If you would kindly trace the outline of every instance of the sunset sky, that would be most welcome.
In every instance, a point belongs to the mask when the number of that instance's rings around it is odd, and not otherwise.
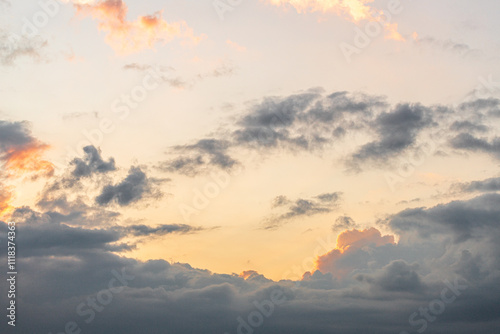
[[[75,322],[82,333],[423,333],[496,333],[500,325],[500,245],[500,170],[500,5],[499,1],[353,0],[232,0],[181,1],[61,0],[22,1],[0,0],[0,247],[6,264],[7,221],[17,222],[18,314],[17,326],[0,325],[11,333],[63,333],[68,322]],[[126,271],[135,278],[90,320],[78,306],[106,289],[113,273]],[[285,296],[258,325],[250,317],[259,304],[272,299],[273,290]],[[451,303],[442,298],[445,288],[458,292]],[[418,307],[429,307],[431,315],[424,316]],[[6,284],[0,286],[1,296],[8,294]]]

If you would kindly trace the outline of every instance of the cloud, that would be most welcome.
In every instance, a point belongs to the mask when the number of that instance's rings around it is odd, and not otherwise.
[[[42,155],[49,147],[32,136],[27,122],[16,122],[0,121],[0,161],[3,165],[4,170],[8,176],[16,176],[29,175],[33,178],[44,176],[51,176],[54,171],[54,166],[49,162],[42,159]]]
[[[463,57],[480,55],[481,51],[472,48],[468,45],[464,43],[460,43],[449,39],[447,40],[443,40],[437,39],[429,36],[423,37],[419,37],[418,33],[413,33],[413,39],[414,43],[418,46],[425,46],[444,51],[454,53]]]
[[[268,219],[265,225],[265,229],[275,229],[282,225],[285,222],[296,217],[307,216],[330,212],[337,208],[341,199],[342,193],[338,192],[333,193],[327,193],[319,195],[309,199],[304,199],[300,198],[296,200],[292,201],[283,196],[279,196],[274,199],[272,203],[272,208],[286,207],[286,212]]]
[[[56,221],[46,214],[40,214],[26,208],[17,210],[16,218],[20,232],[17,241],[19,246],[18,265],[23,268],[23,279],[18,281],[18,289],[24,293],[16,304],[31,321],[19,321],[16,325],[21,332],[56,332],[62,330],[68,321],[74,321],[83,330],[98,334],[116,331],[125,334],[142,332],[237,333],[242,321],[253,324],[250,315],[272,309],[270,316],[262,316],[264,329],[273,333],[306,333],[323,334],[339,332],[350,334],[362,332],[385,333],[419,329],[408,323],[409,316],[417,312],[415,320],[425,319],[418,311],[441,297],[444,288],[448,297],[454,296],[449,286],[459,289],[454,301],[446,304],[446,312],[439,315],[439,322],[428,322],[427,333],[464,334],[473,332],[494,333],[500,324],[500,318],[496,308],[500,299],[500,290],[497,283],[500,276],[498,195],[485,195],[470,200],[442,204],[434,207],[405,210],[388,218],[386,226],[398,233],[400,241],[395,245],[391,236],[384,236],[376,229],[346,231],[339,236],[336,250],[321,257],[324,272],[306,273],[301,281],[271,281],[252,269],[239,274],[218,274],[186,264],[158,260],[140,261],[122,255],[136,245],[123,242],[130,237],[185,230],[162,226],[144,228],[139,225],[94,228],[72,227]],[[118,277],[123,281],[114,281],[116,287],[127,284],[104,305],[99,300],[105,300],[108,283]],[[95,301],[101,312],[94,311],[95,317],[87,323],[90,314],[76,311],[92,310],[87,301]],[[465,226],[470,229],[470,239],[454,239]],[[7,238],[7,224],[0,222],[0,238]],[[271,298],[277,294],[281,297],[279,303],[270,304]],[[0,285],[0,293],[7,293],[6,285]]]
[[[336,219],[335,223],[332,227],[332,231],[337,231],[341,230],[343,231],[351,229],[358,228],[358,226],[352,218],[347,216],[341,216]]]
[[[480,231],[496,226],[500,213],[500,209],[497,204],[500,199],[500,195],[496,194],[486,194],[467,201],[454,201],[445,205],[441,205],[428,209],[423,208],[409,209],[405,210],[391,218],[390,225],[393,230],[399,233],[413,231],[421,238],[429,238],[433,235],[446,234],[453,237],[454,242],[459,243],[478,237],[484,232]]]
[[[173,149],[178,153],[184,154],[188,153],[188,156],[183,155],[172,160],[163,162],[158,166],[162,170],[170,172],[175,172],[186,175],[193,176],[202,172],[201,169],[210,166],[214,166],[223,169],[230,169],[237,164],[237,161],[229,156],[227,151],[230,147],[230,143],[228,141],[210,138],[211,139],[203,139],[191,145],[175,146]]]
[[[335,158],[344,163],[348,171],[360,172],[368,167],[380,169],[394,168],[394,164],[409,156],[419,160],[439,143],[441,154],[445,148],[444,142],[449,141],[453,148],[477,153],[484,152],[497,157],[497,138],[476,138],[475,133],[488,134],[492,129],[486,125],[490,119],[498,117],[500,102],[493,99],[478,99],[455,106],[437,105],[427,106],[417,103],[401,103],[390,106],[382,96],[371,96],[359,93],[337,92],[325,94],[321,88],[315,88],[287,96],[269,96],[251,104],[245,111],[229,120],[229,124],[204,138],[198,139],[192,144],[174,146],[168,150],[169,160],[159,162],[159,168],[164,171],[192,176],[208,172],[215,168],[228,170],[245,163],[233,156],[237,153],[244,152],[240,156],[258,155],[263,156],[280,152],[294,154],[299,152],[322,153],[332,149],[338,153]]]
[[[312,13],[316,12],[331,13],[344,17],[356,23],[364,20],[378,22],[386,28],[386,38],[403,41],[405,40],[397,30],[397,23],[388,23],[383,20],[383,12],[375,9],[370,6],[371,0],[267,0],[270,4],[281,7],[289,5],[295,8],[298,13]]]
[[[360,129],[371,118],[373,113],[378,112],[387,106],[383,98],[356,93],[338,92],[323,96],[321,89],[311,89],[305,92],[283,97],[266,97],[262,101],[255,103],[244,113],[236,119],[229,129],[224,129],[221,134],[198,140],[195,144],[175,146],[170,149],[169,153],[177,157],[160,163],[159,167],[165,171],[174,172],[192,176],[205,172],[213,167],[225,169],[234,167],[240,163],[229,154],[232,149],[241,149],[255,150],[263,154],[269,151],[280,149],[292,152],[303,151],[317,151],[337,141],[341,132],[345,134],[349,130]]]
[[[4,66],[13,66],[20,58],[30,58],[36,61],[43,59],[42,50],[48,46],[48,42],[40,37],[34,37],[32,38],[15,34],[5,31],[0,28],[0,64]]]
[[[423,286],[419,274],[417,273],[418,265],[410,265],[402,260],[395,260],[376,273],[371,276],[360,275],[355,278],[360,281],[365,281],[372,285],[372,288],[378,289],[389,292],[405,292],[418,293],[422,291]]]
[[[202,228],[190,226],[191,225],[177,224],[172,224],[168,225],[161,225],[154,227],[149,226],[145,225],[132,225],[125,228],[126,232],[134,236],[152,236],[150,235],[158,236],[162,236],[167,234],[176,233],[191,233],[196,232],[202,230]]]
[[[457,132],[461,132],[463,131],[471,133],[478,132],[482,133],[487,132],[489,128],[486,125],[474,123],[470,121],[456,121],[451,125],[450,129]]]
[[[0,218],[12,210],[12,206],[10,204],[13,199],[14,195],[12,189],[0,183]]]
[[[116,170],[115,161],[112,157],[106,162],[103,160],[98,149],[93,146],[87,146],[83,148],[85,155],[84,159],[78,158],[73,159],[70,164],[75,167],[71,173],[77,179],[81,177],[88,177],[95,173],[100,173],[104,174]]]
[[[160,185],[169,180],[150,177],[139,167],[131,166],[126,177],[114,184],[114,180],[119,171],[113,157],[103,159],[100,150],[91,145],[83,148],[84,157],[71,160],[66,170],[61,174],[51,179],[44,187],[37,198],[36,206],[43,211],[54,220],[75,226],[108,226],[115,223],[120,218],[121,214],[112,210],[114,203],[122,207],[151,199],[155,200],[161,198],[163,194],[160,189]]]
[[[159,11],[151,15],[140,16],[134,21],[127,21],[128,6],[121,0],[103,0],[83,1],[71,0],[81,15],[89,15],[99,23],[99,29],[107,33],[106,40],[116,51],[122,54],[134,53],[146,49],[151,49],[158,43],[164,44],[169,42],[176,38],[179,38],[186,42],[197,44],[203,39],[203,36],[196,36],[191,28],[183,21],[169,23],[162,18],[163,11]]]
[[[491,141],[486,138],[478,138],[468,133],[460,133],[460,134],[451,139],[450,143],[453,148],[473,152],[481,152],[486,153],[497,159],[500,159],[500,137],[494,137]]]
[[[497,178],[491,178],[484,180],[480,181],[476,181],[465,183],[459,183],[452,186],[455,190],[462,192],[493,192],[500,191],[500,178],[496,177]]]
[[[433,122],[430,110],[420,105],[400,104],[395,107],[391,112],[383,113],[377,116],[371,126],[376,132],[378,139],[363,146],[353,156],[353,162],[354,164],[368,160],[383,161],[401,152],[415,144],[419,131],[433,124]]]
[[[480,97],[479,99],[475,99],[471,101],[465,102],[459,105],[459,110],[463,111],[477,115],[481,115],[492,116],[496,117],[500,116],[500,99],[492,98],[488,98],[484,99]]]
[[[372,228],[364,230],[359,230],[355,229],[342,232],[337,239],[336,248],[326,254],[320,256],[316,259],[315,268],[323,273],[330,273],[335,277],[339,279],[345,278],[357,268],[365,266],[370,261],[372,249],[390,244],[394,244],[394,236],[382,236],[379,230]]]
[[[101,194],[96,197],[96,203],[102,206],[108,205],[114,202],[121,206],[127,206],[145,198],[160,198],[162,194],[155,186],[160,182],[157,180],[148,178],[146,174],[142,171],[140,167],[131,167],[127,176],[119,183],[115,185],[110,184],[103,188]]]
[[[299,13],[310,12],[333,12],[339,15],[345,15],[356,22],[362,20],[372,18],[372,8],[366,4],[372,2],[369,0],[349,0],[345,1],[339,0],[289,0],[269,0],[270,3],[277,6],[292,5]]]
[[[10,213],[13,208],[10,203],[14,199],[15,193],[14,188],[8,185],[9,182],[22,177],[34,180],[43,177],[49,177],[53,175],[55,166],[41,157],[49,147],[32,136],[31,131],[27,122],[12,122],[0,120],[0,214],[0,218]]]

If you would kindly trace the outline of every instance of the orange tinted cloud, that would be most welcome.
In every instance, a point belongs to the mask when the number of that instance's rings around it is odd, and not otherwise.
[[[31,136],[28,124],[25,122],[16,122],[0,121],[0,218],[5,217],[11,212],[12,208],[10,204],[14,196],[13,186],[8,185],[12,180],[22,177],[32,179],[36,179],[42,177],[52,176],[54,172],[54,166],[49,161],[43,160],[42,155],[49,147]]]
[[[379,22],[386,30],[385,38],[403,41],[405,40],[397,30],[398,25],[395,23],[384,23],[382,18],[384,15],[383,11],[375,10],[368,4],[374,1],[372,0],[266,0],[270,3],[276,6],[292,5],[296,9],[298,13],[315,12],[332,12],[338,15],[346,17],[356,23],[363,20]]]
[[[4,168],[7,173],[7,177],[20,177],[27,174],[30,174],[31,178],[35,179],[42,176],[52,176],[54,172],[54,164],[42,159],[42,155],[50,146],[35,141],[19,147],[13,147],[6,151],[2,157],[4,164]]]
[[[12,208],[10,204],[13,198],[13,194],[10,188],[6,187],[1,184],[0,185],[0,219],[7,216],[11,212]]]
[[[318,257],[315,264],[315,269],[320,271],[323,273],[332,273],[335,277],[340,278],[344,277],[351,272],[355,268],[355,264],[343,263],[340,265],[342,258],[359,250],[365,247],[379,247],[388,244],[394,244],[394,236],[382,236],[379,230],[373,228],[363,230],[354,229],[345,231],[338,236],[336,248],[328,253]]]
[[[107,32],[106,41],[110,45],[118,52],[124,54],[135,52],[149,48],[153,48],[156,43],[166,43],[175,38],[179,38],[197,44],[204,36],[195,36],[192,29],[183,21],[168,23],[162,17],[162,10],[151,15],[140,16],[134,21],[127,21],[128,6],[121,0],[106,0],[92,1],[72,0],[79,13],[90,16],[94,19],[98,21],[100,30]]]
[[[274,5],[281,6],[288,4],[292,5],[299,13],[310,12],[334,12],[339,15],[346,15],[356,22],[364,19],[368,19],[371,15],[372,10],[367,4],[374,0],[269,0],[270,3]]]

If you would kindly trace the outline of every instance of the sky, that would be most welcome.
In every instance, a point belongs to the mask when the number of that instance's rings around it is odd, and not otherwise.
[[[58,0],[22,1],[0,0],[0,241],[3,275],[7,274],[8,231],[16,223],[16,327],[2,320],[2,332],[11,333],[305,333],[497,333],[499,327],[500,229],[500,39],[500,2],[451,0],[196,0],[186,1]],[[8,312],[10,284],[0,283],[2,309]]]

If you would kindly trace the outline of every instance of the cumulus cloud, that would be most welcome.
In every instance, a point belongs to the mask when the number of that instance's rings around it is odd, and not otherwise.
[[[24,297],[17,300],[29,322],[19,321],[16,327],[25,332],[35,331],[53,332],[63,329],[67,321],[75,321],[82,329],[98,334],[116,330],[126,334],[139,331],[158,332],[164,331],[197,333],[216,332],[237,332],[243,321],[248,324],[252,312],[272,309],[272,314],[263,317],[266,330],[273,332],[325,334],[335,332],[353,334],[362,331],[377,333],[419,329],[408,324],[408,317],[415,312],[420,320],[419,309],[440,298],[444,288],[449,298],[454,287],[458,292],[453,302],[446,304],[446,312],[440,316],[438,322],[429,323],[428,333],[463,334],[478,331],[494,334],[500,322],[496,308],[500,295],[497,285],[500,267],[498,259],[498,195],[485,195],[466,201],[446,203],[435,207],[406,210],[388,218],[387,225],[401,238],[396,245],[391,236],[384,236],[376,229],[346,231],[339,236],[335,256],[332,252],[321,256],[323,272],[306,273],[301,281],[273,281],[252,270],[237,274],[217,274],[185,264],[157,260],[141,261],[117,255],[133,248],[134,244],[124,243],[122,238],[133,236],[185,230],[161,226],[146,228],[132,226],[95,229],[68,226],[26,208],[19,211],[16,219],[23,232],[18,237],[20,248],[17,260],[24,273],[23,279],[18,282],[19,291],[23,291]],[[109,282],[119,277],[123,282],[114,281],[116,287],[126,284],[100,312],[95,311],[93,322],[87,323],[89,314],[76,311],[93,309],[86,302],[103,300]],[[465,228],[470,229],[471,238],[453,238]],[[6,238],[7,224],[0,222],[0,237]],[[0,293],[6,293],[5,285],[0,285]],[[342,280],[336,277],[345,272]]]
[[[89,15],[99,23],[99,29],[107,33],[106,40],[117,52],[125,54],[140,51],[144,49],[153,48],[156,44],[169,42],[176,38],[179,38],[186,42],[197,44],[203,39],[203,36],[196,36],[191,28],[183,21],[169,23],[163,19],[163,10],[150,15],[140,16],[134,21],[127,20],[128,6],[121,0],[95,0],[91,1],[67,0],[73,3],[79,13],[83,15]]]
[[[337,241],[336,248],[326,254],[319,256],[316,260],[316,266],[315,270],[319,270],[323,273],[330,273],[339,279],[344,278],[360,266],[366,266],[366,263],[371,259],[370,249],[390,244],[394,244],[394,236],[382,236],[379,230],[372,228],[364,230],[359,230],[355,229],[345,231],[338,236]]]

